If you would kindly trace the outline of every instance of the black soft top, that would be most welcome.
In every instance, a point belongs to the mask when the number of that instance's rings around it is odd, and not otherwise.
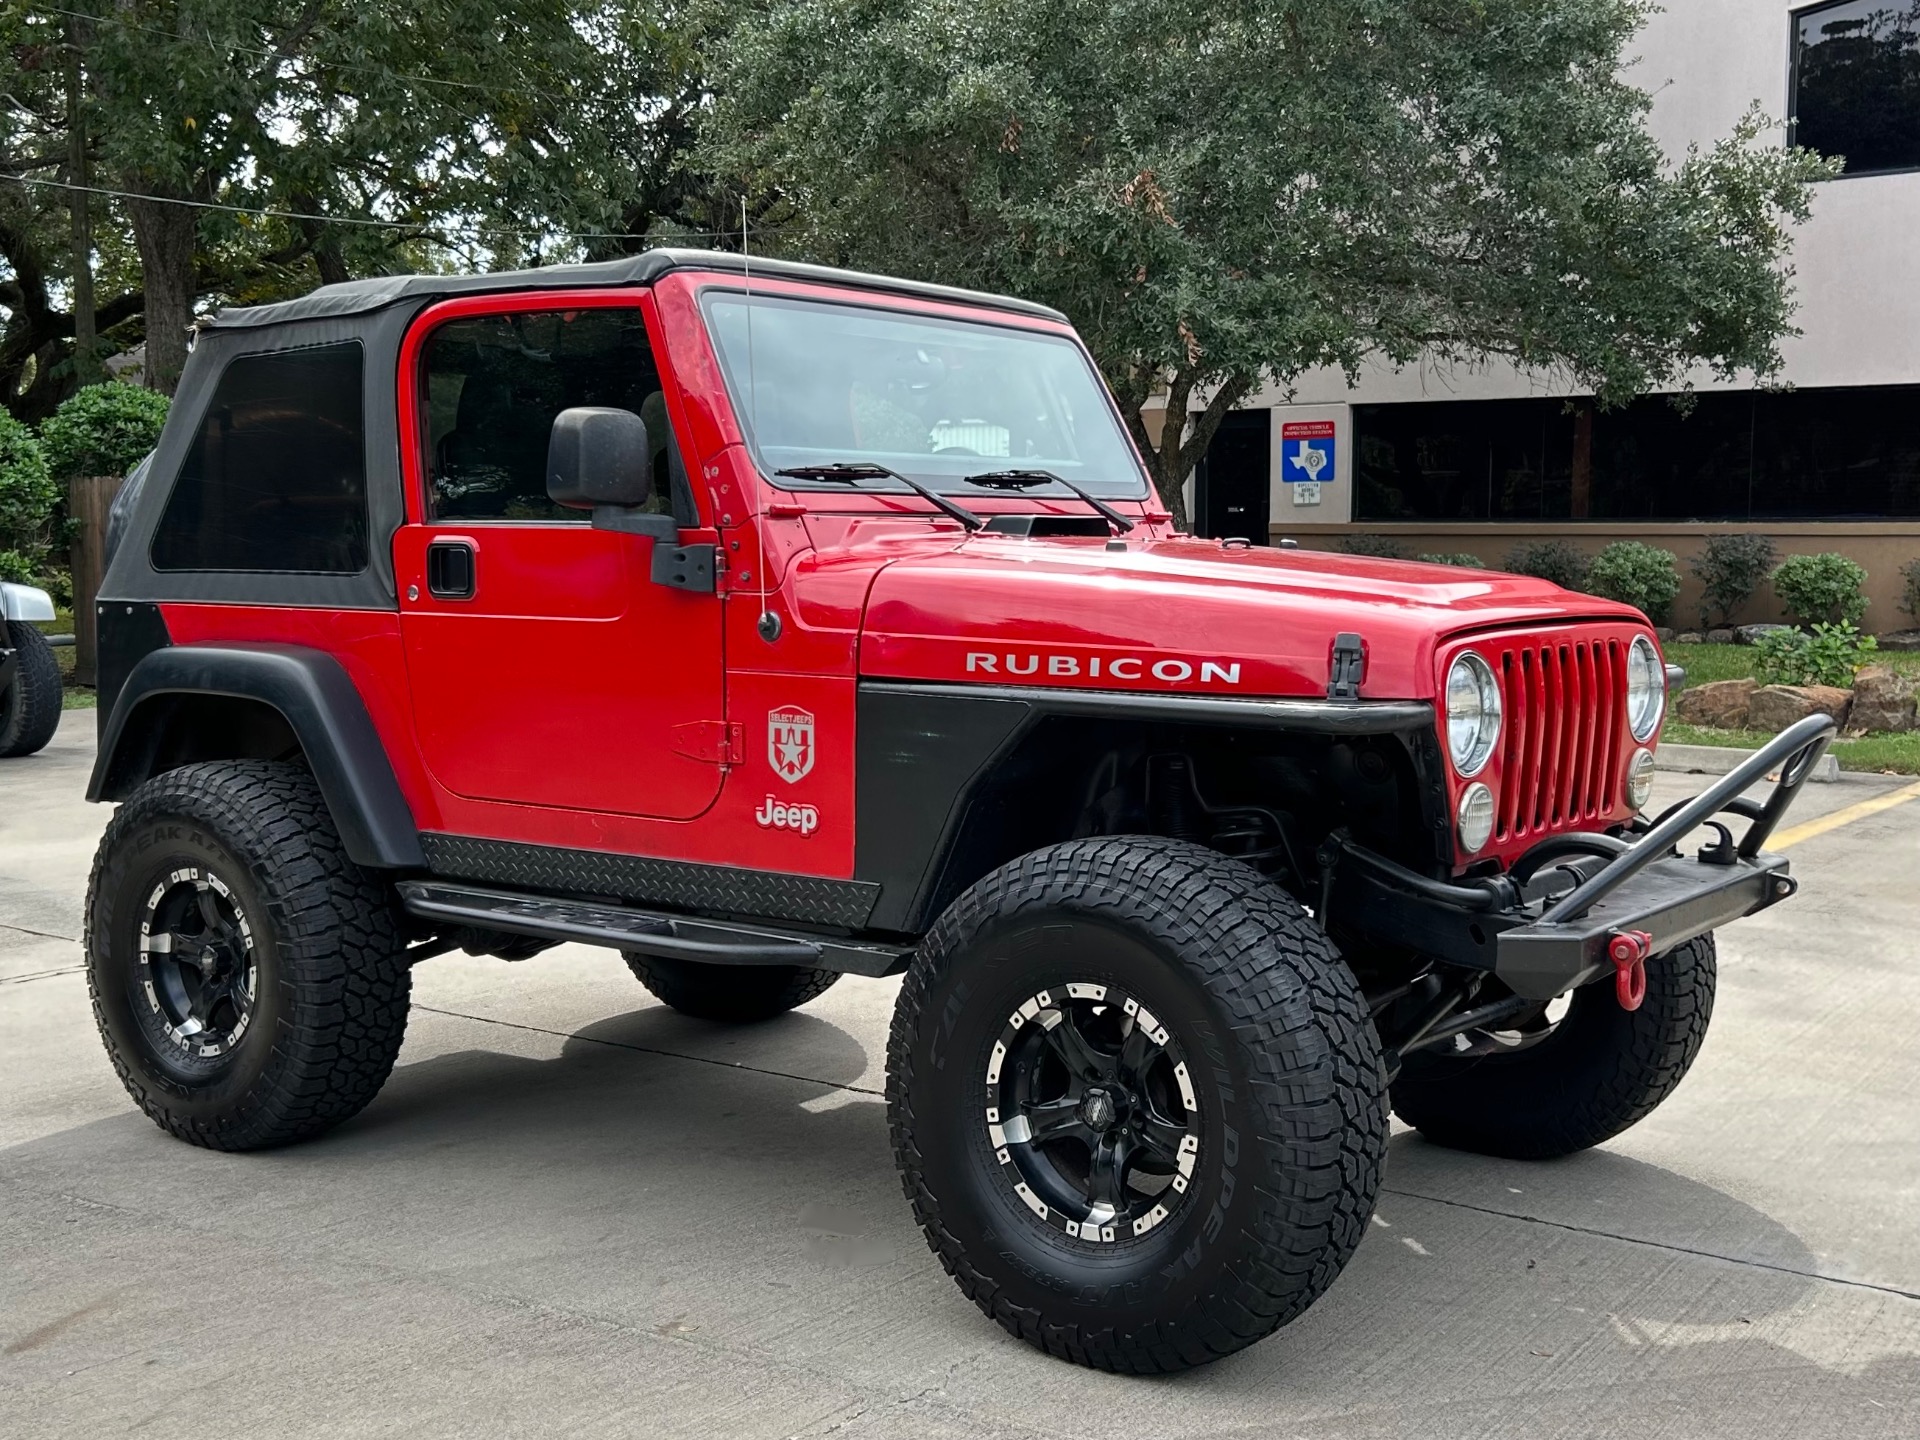
[[[484,274],[408,275],[364,279],[321,287],[302,297],[269,305],[223,309],[203,329],[246,329],[297,321],[363,315],[411,300],[534,289],[615,287],[647,284],[672,271],[711,271],[831,283],[938,301],[982,306],[1064,322],[1064,314],[1044,305],[998,295],[795,262],[752,258],[715,250],[661,248],[617,260]]]

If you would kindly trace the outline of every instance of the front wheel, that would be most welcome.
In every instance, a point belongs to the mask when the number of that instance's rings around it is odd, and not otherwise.
[[[905,1189],[931,1247],[970,1299],[1012,1333],[1059,1357],[1110,1370],[1139,1373],[1179,1370],[1243,1349],[1298,1315],[1332,1283],[1364,1233],[1377,1192],[1387,1133],[1381,1054],[1357,983],[1322,934],[1285,892],[1245,865],[1188,843],[1145,837],[1075,841],[1034,852],[991,873],[957,899],[928,935],[905,977],[889,1040],[888,1121]]]
[[[1646,962],[1647,991],[1640,1009],[1629,1012],[1619,1006],[1611,979],[1573,991],[1557,1021],[1546,1010],[1535,1024],[1513,1033],[1512,1048],[1473,1056],[1417,1053],[1410,1057],[1391,1091],[1394,1113],[1437,1144],[1509,1158],[1536,1159],[1559,1157],[1599,1144],[1644,1119],[1675,1090],[1698,1054],[1711,1015],[1716,983],[1716,950],[1710,933]]]

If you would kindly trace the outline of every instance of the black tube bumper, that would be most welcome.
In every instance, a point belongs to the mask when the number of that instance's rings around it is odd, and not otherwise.
[[[1344,842],[1332,910],[1335,922],[1375,940],[1404,946],[1446,963],[1490,971],[1520,997],[1548,999],[1610,972],[1609,944],[1616,937],[1637,932],[1648,937],[1648,953],[1656,955],[1791,896],[1797,888],[1784,858],[1763,848],[1837,732],[1826,716],[1812,716],[1789,728],[1699,796],[1675,806],[1624,847],[1601,836],[1594,847],[1608,852],[1567,860],[1565,837],[1549,838],[1535,853],[1559,862],[1534,868],[1524,856],[1510,876],[1463,884],[1431,880]],[[1692,856],[1681,856],[1676,844],[1701,825],[1716,826],[1721,837]],[[1763,805],[1743,798],[1746,788],[1777,771],[1779,780]],[[1737,842],[1716,816],[1736,816],[1750,822]]]

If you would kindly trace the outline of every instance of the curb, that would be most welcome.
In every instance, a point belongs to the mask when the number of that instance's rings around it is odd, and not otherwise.
[[[1712,775],[1728,774],[1757,752],[1737,748],[1682,744],[1663,744],[1655,752],[1655,770]],[[1841,773],[1835,756],[1829,753],[1821,758],[1809,777],[1812,782],[1829,783],[1838,781]]]

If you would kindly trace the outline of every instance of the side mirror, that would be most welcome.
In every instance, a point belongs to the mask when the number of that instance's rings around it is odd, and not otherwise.
[[[596,528],[618,529],[663,538],[676,538],[679,531],[672,517],[638,511],[652,497],[651,454],[646,423],[632,411],[600,407],[573,407],[557,415],[551,428],[547,461],[547,491],[554,503],[568,508],[592,510]]]

